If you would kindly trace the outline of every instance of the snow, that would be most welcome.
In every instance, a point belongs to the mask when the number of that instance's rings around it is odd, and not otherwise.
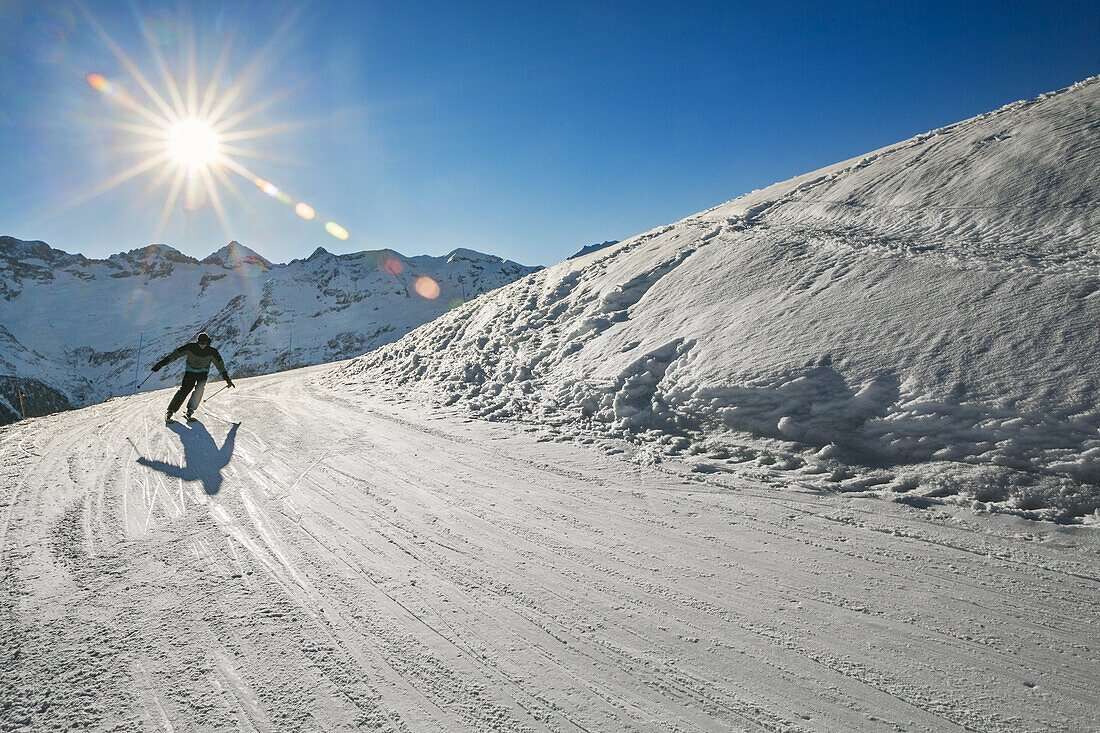
[[[1097,532],[945,507],[916,508],[819,490],[768,471],[707,472],[724,461],[717,452],[652,461],[646,446],[546,428],[483,420],[413,402],[354,395],[322,379],[328,366],[246,379],[200,408],[200,422],[165,428],[159,418],[171,392],[144,394],[0,428],[0,545],[4,570],[0,632],[4,729],[341,730],[663,731],[718,730],[852,731],[1077,730],[1097,716]]]
[[[0,275],[0,375],[41,380],[80,406],[133,391],[135,372],[143,379],[152,363],[204,329],[210,333],[233,374],[248,375],[351,357],[393,340],[453,307],[536,269],[466,249],[461,257],[408,257],[388,251],[333,255],[320,248],[309,259],[274,265],[252,250],[234,240],[200,262],[164,244],[151,245],[97,261],[55,250],[40,242],[31,243],[0,237],[0,261],[9,266]],[[155,374],[147,387],[165,387],[179,377],[172,369]],[[420,277],[433,284],[423,298],[413,287]],[[80,316],[58,318],[59,312]]]
[[[469,300],[395,341],[347,362],[244,379],[201,405],[198,423],[162,425],[171,390],[152,391],[0,428],[0,729],[515,731],[1080,731],[1100,718],[1096,681],[1100,678],[1100,441],[1096,170],[1100,169],[1099,77],[777,185],[541,271]],[[358,265],[323,251],[268,272],[183,261],[159,248],[149,253],[224,297],[217,323],[244,328],[257,314],[294,323],[345,280],[423,277],[431,260],[360,252]],[[78,278],[106,266],[21,242],[12,253],[54,263],[1,284],[23,310],[0,335],[23,369],[38,365],[19,324],[66,332],[42,294],[55,283],[95,316],[113,276]],[[496,259],[456,250],[467,277]],[[175,300],[142,297],[125,307],[153,313]],[[453,291],[469,280],[439,278]]]
[[[1095,78],[1054,94],[1023,102],[767,188],[677,222],[541,271],[444,315],[404,338],[353,361],[333,381],[369,393],[399,388],[440,404],[461,405],[482,418],[542,421],[682,452],[717,442],[732,456],[718,468],[736,472],[745,460],[788,466],[791,478],[811,474],[820,490],[858,490],[909,503],[955,503],[1065,522],[1095,521],[1100,504],[1100,360],[1100,211],[1095,171],[1100,169],[1100,79]]]

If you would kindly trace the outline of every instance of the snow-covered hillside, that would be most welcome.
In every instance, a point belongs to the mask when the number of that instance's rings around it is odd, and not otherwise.
[[[324,366],[250,378],[201,406],[197,423],[161,424],[168,389],[0,427],[0,731],[306,731],[618,733],[835,732],[897,733],[1086,731],[1100,714],[1095,682],[1100,679],[1099,532],[947,507],[925,510],[815,491],[795,479],[697,472],[690,456],[645,466],[625,459],[644,450],[615,440],[623,454],[609,455],[539,427],[469,419],[456,411],[361,395],[317,383]]]
[[[1100,506],[1100,203],[1100,81],[1097,77],[766,188],[680,221],[526,277],[354,361],[329,377],[344,388],[414,390],[436,401],[463,405],[479,415],[567,425],[638,442],[652,457],[691,454],[699,472],[764,472],[823,489],[874,493],[918,506],[951,501],[1065,521],[1087,521]]]
[[[16,418],[15,387],[28,394],[28,413],[37,415],[67,406],[78,406],[132,391],[135,374],[144,379],[153,361],[206,328],[235,376],[254,374],[355,356],[396,338],[467,300],[538,269],[461,248],[443,257],[406,257],[387,250],[336,256],[319,247],[309,258],[281,265],[273,263],[234,241],[200,262],[164,245],[153,245],[98,261],[62,252],[42,243],[0,237],[0,377],[10,383],[0,396],[0,424]],[[174,369],[155,374],[147,386],[164,386],[179,377]],[[140,333],[144,332],[140,365],[136,365]]]

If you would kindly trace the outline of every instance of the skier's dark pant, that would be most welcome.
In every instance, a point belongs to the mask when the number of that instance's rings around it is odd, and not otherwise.
[[[170,402],[168,413],[173,414],[178,410],[190,392],[194,391],[188,403],[188,413],[193,412],[198,406],[201,401],[204,389],[208,376],[208,372],[200,372],[186,371],[181,386]]]

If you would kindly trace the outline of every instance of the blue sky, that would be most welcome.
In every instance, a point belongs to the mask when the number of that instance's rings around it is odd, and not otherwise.
[[[468,247],[530,264],[553,264],[593,241],[627,238],[763,186],[1100,73],[1100,3],[1082,2],[724,2],[255,2],[0,2],[0,172],[0,234],[46,241],[55,247],[95,258],[161,241],[200,258],[235,238],[276,262],[306,256],[318,246],[340,253],[387,247],[412,256]],[[233,130],[267,130],[270,134],[234,143],[251,154],[234,160],[289,195],[290,205],[267,195],[248,176],[226,171],[236,195],[212,177],[222,202],[223,224],[199,181],[177,198],[157,233],[175,172],[172,161],[81,202],[120,173],[150,159],[155,152],[125,147],[148,138],[108,125],[142,123],[137,113],[89,85],[85,75],[96,72],[156,114],[156,105],[107,45],[112,40],[166,100],[168,84],[157,70],[157,54],[180,82],[193,65],[201,89],[212,79],[220,53],[226,52],[219,94],[255,70],[223,117],[261,106]],[[343,225],[351,236],[342,241],[325,232],[327,220]],[[300,200],[318,214],[308,222],[291,209]]]

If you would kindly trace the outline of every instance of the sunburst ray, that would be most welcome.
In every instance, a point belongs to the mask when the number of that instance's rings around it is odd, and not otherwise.
[[[94,124],[112,128],[119,130],[164,140],[168,139],[168,132],[162,127],[155,127],[116,120],[89,117],[85,119]]]
[[[140,153],[144,153],[160,151],[164,149],[164,142],[162,141],[149,141],[124,144],[118,144],[112,145],[109,149],[112,153],[119,154]]]
[[[169,160],[172,156],[167,150],[122,172],[99,186],[76,197],[52,214],[56,215],[62,213],[82,204],[144,173]]]
[[[219,131],[231,129],[258,113],[290,97],[295,90],[291,88],[287,88],[274,94],[244,110],[219,120],[217,124]]]
[[[219,150],[224,154],[230,154],[237,157],[242,157],[267,161],[278,161],[285,162],[284,160],[268,154],[249,150],[235,146],[229,145],[223,143],[219,145]]]
[[[88,20],[89,24],[116,58],[120,61],[134,79],[142,88],[162,113],[169,121],[174,122],[177,118],[173,110],[151,84],[147,80],[137,67],[119,46],[106,32],[90,13],[85,12],[85,16]]]
[[[162,235],[171,212],[174,208],[187,175],[183,168],[177,168],[175,174],[174,178],[156,227],[154,237],[159,239]]]
[[[153,194],[164,185],[169,178],[176,172],[177,168],[167,160],[161,167],[160,171],[156,173],[155,177],[146,185],[142,193],[141,201],[147,201],[152,198]]]
[[[154,57],[154,61],[158,68],[175,110],[177,119],[181,119],[186,116],[186,108],[175,77],[171,72],[155,39],[151,35],[150,31],[146,29],[146,37]]]
[[[226,36],[210,74],[200,85],[198,47],[194,30],[185,22],[177,23],[181,69],[171,68],[152,27],[136,16],[165,91],[158,91],[125,51],[85,9],[90,26],[146,97],[140,99],[95,71],[86,75],[87,84],[133,116],[129,119],[90,119],[93,123],[134,137],[118,139],[104,147],[107,153],[120,156],[149,154],[149,158],[126,169],[101,184],[80,194],[49,217],[79,205],[163,164],[142,193],[142,200],[167,187],[167,193],[157,221],[156,237],[162,234],[183,195],[185,208],[194,211],[208,204],[228,237],[232,228],[220,186],[254,215],[254,210],[233,181],[232,175],[239,175],[260,188],[274,201],[291,207],[303,220],[313,220],[315,210],[251,171],[237,159],[291,162],[241,146],[241,142],[299,131],[318,123],[314,121],[274,124],[251,123],[249,129],[240,129],[243,124],[290,96],[296,88],[284,86],[277,92],[248,106],[242,105],[245,91],[279,66],[271,61],[278,55],[279,44],[305,8],[302,4],[286,17],[266,44],[246,62],[244,69],[229,84],[226,75],[233,45]],[[346,230],[331,221],[325,225],[328,232],[339,231],[346,240]]]
[[[297,131],[310,127],[314,124],[310,122],[296,122],[294,123],[286,123],[271,125],[261,128],[237,131],[229,131],[219,134],[221,140],[227,142],[238,141]]]
[[[217,186],[212,179],[209,168],[205,167],[198,170],[218,219],[222,226],[223,233],[227,239],[231,238],[231,230],[226,213],[222,204],[218,191]]]
[[[196,44],[193,33],[189,29],[187,34],[186,49],[187,67],[186,90],[186,113],[188,117],[195,117],[198,109],[198,90]]]
[[[211,119],[210,114],[210,110],[216,99],[217,90],[220,84],[221,78],[228,60],[228,54],[230,45],[228,39],[224,45],[217,61],[208,86],[203,95],[201,104],[197,112],[197,117],[205,119]]]
[[[221,165],[210,168],[215,176],[244,208],[249,215],[256,215],[256,209],[247,201],[233,182],[225,172]]]
[[[232,158],[224,157],[219,160],[222,165],[245,178],[254,182],[262,178],[251,171]]]

